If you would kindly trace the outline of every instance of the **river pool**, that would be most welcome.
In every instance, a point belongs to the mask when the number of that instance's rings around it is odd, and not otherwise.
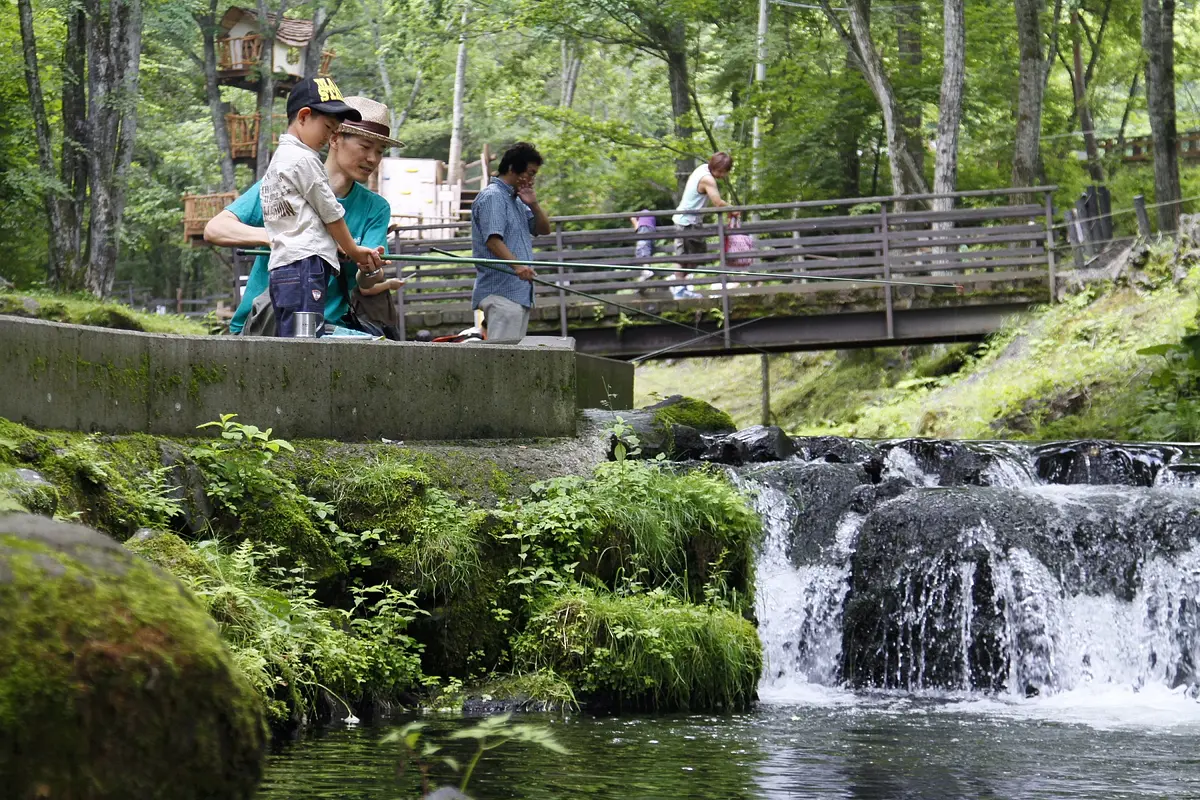
[[[852,695],[818,687],[802,688],[746,714],[607,717],[525,715],[520,719],[548,726],[571,752],[570,757],[509,743],[483,756],[467,793],[478,800],[506,798],[712,798],[1006,798],[1199,798],[1200,790],[1200,702],[1164,689],[1075,692],[1051,698],[1004,702],[967,696]],[[419,796],[415,776],[397,781],[395,749],[377,742],[395,721],[384,725],[333,728],[285,746],[270,759],[259,800],[318,798],[389,800]],[[471,721],[426,716],[435,735]]]

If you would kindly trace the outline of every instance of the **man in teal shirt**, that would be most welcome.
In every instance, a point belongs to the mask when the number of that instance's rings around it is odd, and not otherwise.
[[[345,210],[345,222],[357,244],[373,248],[385,245],[391,214],[389,202],[363,185],[379,165],[386,147],[402,144],[390,137],[390,129],[380,121],[388,119],[387,107],[366,98],[348,97],[344,102],[363,113],[364,123],[344,123],[331,139],[325,164],[334,193]],[[206,242],[220,246],[253,248],[270,247],[263,221],[258,182],[207,223],[204,234]],[[268,288],[268,257],[260,256],[255,260],[241,301],[230,323],[230,333],[241,334],[255,298]],[[326,294],[325,319],[334,325],[341,321],[349,306],[349,298],[335,274],[330,280]],[[351,289],[356,283],[349,272],[346,285]]]

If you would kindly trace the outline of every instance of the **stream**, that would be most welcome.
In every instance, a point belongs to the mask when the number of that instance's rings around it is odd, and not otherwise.
[[[1069,442],[1036,446],[911,440],[880,442],[797,440],[800,453],[784,462],[731,467],[731,477],[753,496],[767,531],[757,563],[757,616],[766,662],[754,711],[742,715],[532,716],[572,752],[567,757],[510,743],[484,755],[468,788],[473,798],[1200,798],[1200,503],[1195,452],[1183,446]],[[397,751],[378,741],[401,718],[379,726],[334,727],[282,747],[269,761],[260,799],[337,798],[376,800],[419,796],[419,775],[396,775]],[[426,715],[435,736],[473,721]]]

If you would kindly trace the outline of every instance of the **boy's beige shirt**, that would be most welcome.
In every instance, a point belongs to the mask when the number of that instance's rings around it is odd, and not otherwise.
[[[306,145],[297,137],[285,133],[280,136],[277,149],[261,182],[260,193],[264,222],[272,247],[267,269],[273,270],[311,256],[319,256],[331,265],[335,272],[340,271],[336,243],[325,226],[342,218],[345,212],[331,188],[327,173],[316,151]]]

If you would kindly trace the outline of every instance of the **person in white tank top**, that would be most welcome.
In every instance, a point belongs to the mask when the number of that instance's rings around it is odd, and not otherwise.
[[[696,168],[689,177],[673,220],[681,232],[686,232],[689,228],[702,224],[703,218],[698,214],[692,213],[708,206],[710,202],[713,207],[722,207],[731,205],[721,197],[717,182],[730,174],[733,164],[731,156],[724,152],[717,152],[706,163]],[[677,256],[703,254],[707,252],[706,238],[696,236],[675,239],[675,251]],[[672,294],[675,299],[687,299],[703,297],[690,286],[671,287]],[[675,273],[674,278],[681,279],[685,277],[685,273]],[[688,263],[686,267],[693,268],[700,264]],[[737,216],[737,212],[733,212],[731,216]]]

